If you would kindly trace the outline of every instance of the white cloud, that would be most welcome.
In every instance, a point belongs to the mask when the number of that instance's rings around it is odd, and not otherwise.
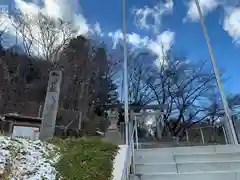
[[[133,33],[128,33],[130,34],[126,34],[126,36],[128,44],[131,44],[133,47],[146,46],[147,42],[148,42],[149,38],[146,36],[142,38],[139,34]],[[120,29],[119,29],[114,32],[109,32],[108,35],[111,39],[112,37],[113,45],[113,49],[115,49],[118,43],[120,43],[123,39],[124,38],[123,33]]]
[[[30,16],[37,16],[38,12],[42,12],[56,19],[59,18],[66,20],[71,21],[74,29],[78,29],[78,34],[84,34],[93,33],[102,36],[104,35],[101,28],[100,24],[98,22],[92,25],[88,24],[87,19],[81,14],[77,12],[82,11],[75,6],[80,7],[77,0],[72,0],[70,3],[65,0],[44,0],[44,6],[41,8],[33,3],[27,3],[22,0],[15,0],[16,6],[20,11],[25,13]],[[165,53],[170,49],[174,39],[174,33],[169,31],[165,31],[162,33],[158,33],[159,35],[155,34],[157,38],[150,38],[147,36],[142,37],[138,34],[134,33],[127,33],[127,40],[130,45],[135,48],[147,48],[159,57],[162,57],[164,52]],[[156,28],[160,25],[161,21],[161,15],[172,10],[173,6],[172,0],[168,0],[167,2],[156,5],[153,9],[144,7],[146,8],[136,10],[136,14],[140,16],[146,13],[147,16],[152,16],[155,18],[155,22],[152,25],[153,28],[156,24]],[[123,40],[123,34],[120,29],[113,32],[109,32],[107,37],[111,37],[113,42],[113,48],[115,48],[119,42]],[[147,21],[144,22],[144,18],[143,17],[141,26],[144,27],[144,26],[149,27]],[[12,34],[15,35],[15,29],[11,27]],[[39,31],[36,27],[34,34],[38,34]]]
[[[221,4],[220,1],[221,0],[199,0],[199,5],[200,3],[201,10],[204,16],[205,16],[209,13],[213,11]],[[184,18],[184,21],[191,20],[191,21],[195,21],[199,20],[199,15],[195,1],[196,0],[189,0],[188,6],[187,17]]]
[[[128,43],[134,46],[135,47],[142,46],[146,46],[147,43],[148,45],[149,38],[148,36],[142,37],[138,34],[134,33],[130,33],[132,34],[127,34],[127,39]]]
[[[240,1],[238,0],[221,0],[221,2],[222,4],[226,6],[230,6],[235,7],[240,5]],[[219,1],[220,1],[220,0],[219,0]]]
[[[94,26],[93,30],[97,35],[102,37],[103,35],[104,37],[104,33],[103,33],[99,22],[98,22],[94,24]]]
[[[167,62],[163,62],[164,57],[166,54],[171,48],[174,41],[174,32],[168,31],[164,31],[162,34],[158,35],[156,41],[150,40],[148,44],[148,49],[150,50],[157,55],[158,58],[156,62],[157,65],[161,65],[163,63],[165,64]]]
[[[5,15],[0,15],[0,31],[2,31],[9,27],[10,26],[8,17],[6,16],[8,15],[3,14]]]
[[[227,14],[226,15],[224,19],[223,27],[226,32],[232,37],[234,43],[240,44],[240,8],[232,8],[227,10],[229,11],[225,13]]]
[[[152,7],[145,6],[142,8],[135,8],[134,7],[133,12],[135,19],[135,25],[141,29],[153,30],[155,33],[159,32],[159,27],[160,29],[162,15],[169,13],[171,13],[173,8],[173,1],[171,0],[166,0],[165,3],[160,2],[158,4],[151,8]]]
[[[59,19],[58,18],[62,19],[66,21],[72,22],[73,28],[78,29],[78,34],[84,34],[88,33],[89,29],[89,25],[83,15],[78,13],[78,9],[75,9],[80,6],[77,1],[78,0],[73,0],[69,2],[65,0],[44,0],[44,4],[43,8],[41,8],[35,4],[33,3],[27,3],[22,0],[15,0],[15,4],[17,9],[18,9],[23,13],[27,14],[28,16],[33,15],[31,16],[35,16],[40,12],[41,12],[55,19]]]
[[[62,20],[70,22],[71,24],[72,29],[78,30],[77,31],[76,35],[84,35],[95,34],[101,36],[103,36],[103,34],[99,23],[97,21],[96,24],[90,25],[85,17],[83,16],[81,8],[79,3],[78,0],[73,0],[69,1],[63,0],[34,0],[31,2],[26,2],[23,0],[14,0],[14,3],[16,10],[20,11],[20,12],[25,14],[29,17],[36,17],[38,14],[40,12],[44,14],[49,16],[54,19],[62,19]],[[15,29],[12,25],[11,19],[13,19],[13,17],[8,18],[1,16],[3,17],[0,17],[4,22],[4,27],[7,27],[8,29],[9,34],[15,36]],[[34,34],[38,34],[39,31],[37,26],[32,24],[34,30]],[[40,7],[40,1],[42,1],[43,6]],[[3,25],[0,27],[3,28]]]
[[[84,16],[80,13],[80,5],[77,0],[65,1],[67,0],[44,0],[44,6],[43,11],[49,16],[57,19],[58,18],[68,21],[72,22],[74,26],[79,28],[82,29],[78,32],[81,33],[87,33],[87,32],[89,29],[87,21]]]
[[[157,65],[164,63],[162,60],[164,55],[170,50],[174,41],[174,37],[175,33],[170,31],[167,31],[161,32],[162,19],[164,15],[172,13],[174,4],[173,5],[173,0],[162,0],[157,4],[153,7],[145,6],[142,8],[135,8],[134,7],[133,12],[135,19],[135,25],[139,28],[141,29],[153,31],[153,36],[154,34],[155,38],[151,38],[147,36],[142,37],[138,34],[135,33],[131,33],[127,34],[127,39],[128,43],[132,45],[135,48],[145,48],[149,50],[159,58],[155,61]]]
[[[162,57],[166,55],[166,54],[170,49],[174,41],[174,32],[168,31],[164,31],[164,32],[158,35],[157,35],[156,39],[149,38],[148,36],[141,37],[139,34],[133,33],[127,34],[127,40],[128,44],[132,45],[133,48],[145,48],[149,50],[158,57],[156,64],[158,65],[164,62],[161,60],[163,59]],[[117,30],[117,31],[109,33],[108,36],[110,36],[112,38],[113,42],[113,48],[116,48],[116,46],[119,42],[123,40],[123,34],[121,30]]]
[[[112,38],[113,44],[113,48],[114,50],[121,39],[122,41],[123,37],[123,32],[119,29],[119,30],[114,31],[116,32],[110,32],[109,31],[108,36]]]
[[[39,13],[40,9],[36,4],[32,3],[27,3],[21,0],[15,0],[15,5],[17,9],[18,9],[23,13],[29,15],[37,15]]]
[[[224,9],[225,13],[224,20],[223,18],[223,23],[219,22],[222,24],[223,28],[233,40],[233,43],[238,44],[240,44],[240,7],[239,9],[240,1],[238,0],[199,0],[200,5],[203,15],[205,16],[209,13],[213,11],[218,7],[220,7]],[[189,0],[188,7],[187,17],[183,20],[185,21],[188,20],[195,21],[199,20],[199,16],[195,2],[195,0]]]

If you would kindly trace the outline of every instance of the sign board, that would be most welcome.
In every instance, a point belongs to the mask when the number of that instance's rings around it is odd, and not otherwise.
[[[20,126],[14,126],[13,129],[12,137],[24,138],[32,140],[38,140],[39,138],[39,132],[40,132],[38,127],[34,127]]]

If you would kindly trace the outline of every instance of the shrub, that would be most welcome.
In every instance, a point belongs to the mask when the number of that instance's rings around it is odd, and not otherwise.
[[[117,152],[118,147],[109,143],[102,142],[100,138],[93,137],[95,138],[68,139],[64,140],[58,139],[53,139],[53,143],[59,146],[61,150],[62,157],[56,165],[56,169],[59,173],[63,180],[110,180],[112,175],[113,161]]]

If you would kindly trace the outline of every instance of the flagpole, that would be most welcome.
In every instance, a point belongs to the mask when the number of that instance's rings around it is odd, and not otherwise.
[[[123,66],[124,74],[124,107],[125,125],[125,141],[126,145],[129,145],[129,132],[128,127],[129,123],[129,113],[128,108],[129,110],[128,103],[128,79],[127,56],[127,50],[126,33],[126,0],[122,0],[122,19],[124,43],[124,62]]]
[[[223,86],[222,84],[220,75],[213,52],[210,42],[210,40],[207,31],[204,21],[202,13],[199,2],[199,0],[195,0],[195,1],[199,15],[200,20],[203,31],[205,38],[207,44],[208,50],[212,64],[217,82],[218,87],[221,97],[222,102],[227,120],[229,124],[230,129],[232,138],[231,141],[232,144],[238,144],[238,140],[236,134],[231,115],[231,111],[229,108],[228,103],[226,99],[226,97],[224,93]]]

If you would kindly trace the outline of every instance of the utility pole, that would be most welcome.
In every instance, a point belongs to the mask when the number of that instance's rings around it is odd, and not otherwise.
[[[128,77],[127,56],[127,50],[126,33],[126,0],[122,0],[122,18],[124,42],[124,62],[123,66],[124,74],[124,105],[125,127],[125,141],[126,145],[129,145],[129,118],[128,95]]]
[[[231,113],[231,111],[228,105],[225,94],[224,93],[223,86],[221,80],[220,74],[218,69],[217,66],[215,58],[213,54],[213,51],[211,46],[209,37],[207,31],[204,21],[202,13],[199,2],[199,0],[195,0],[195,1],[199,15],[200,21],[203,31],[207,45],[211,61],[214,71],[218,87],[221,97],[222,102],[224,109],[226,117],[227,123],[229,123],[228,133],[230,129],[231,142],[233,144],[238,144],[238,140],[237,137],[233,123]]]

